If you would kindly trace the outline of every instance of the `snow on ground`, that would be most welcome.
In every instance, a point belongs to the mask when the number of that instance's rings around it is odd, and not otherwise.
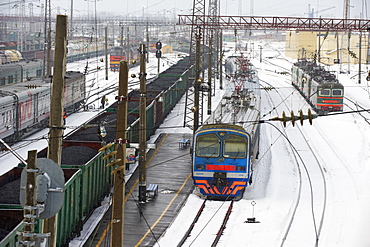
[[[227,225],[218,246],[259,246],[263,247],[280,246],[354,246],[364,247],[370,246],[370,238],[367,231],[370,220],[370,196],[368,192],[370,171],[370,125],[356,113],[339,115],[324,116],[314,119],[311,127],[306,119],[303,126],[292,126],[289,122],[285,129],[280,122],[271,123],[276,127],[266,124],[261,124],[260,156],[255,168],[253,184],[247,188],[243,199],[235,203]],[[265,120],[281,115],[284,110],[287,114],[291,109],[297,114],[301,108],[306,115],[309,106],[290,84],[290,75],[278,75],[275,71],[282,71],[281,67],[274,66],[272,63],[290,70],[292,60],[286,59],[277,53],[274,47],[284,48],[284,43],[260,43],[264,48],[264,57],[276,57],[260,63],[258,57],[252,61],[258,69],[260,78],[276,87],[286,101],[282,104],[283,99],[276,93],[263,91],[261,113]],[[187,202],[171,226],[164,234],[156,246],[167,247],[176,246],[193,219],[203,200],[195,194],[189,196]],[[369,90],[364,74],[361,85],[357,85],[357,77],[351,79],[358,66],[353,66],[351,74],[339,74],[339,80],[345,87],[345,96],[357,102],[366,109],[370,109]],[[291,216],[294,211],[296,201],[300,199],[296,212],[296,216],[291,223]],[[248,217],[255,217],[260,223],[245,223]],[[272,104],[266,94],[270,94],[274,106],[279,105],[276,112],[272,110]],[[206,246],[204,242],[191,244],[187,243],[183,246]],[[294,148],[289,143],[275,127],[288,137]],[[320,163],[323,174],[319,172],[315,159]],[[339,72],[339,68],[333,65],[330,70]],[[166,121],[166,125],[176,125],[175,122]],[[301,197],[298,199],[299,188],[302,187]],[[215,237],[216,233],[208,235],[211,240]],[[309,187],[309,178],[312,183],[312,192]],[[292,229],[286,233],[290,223]],[[327,194],[326,201],[324,199],[325,189]],[[345,111],[353,110],[345,106]],[[221,218],[225,215],[214,215]],[[309,148],[313,150],[315,158]],[[303,162],[299,161],[302,156]],[[298,178],[301,173],[302,179]],[[252,202],[256,203],[253,207]]]
[[[316,246],[316,232],[319,232],[317,246],[348,246],[365,247],[370,246],[370,238],[367,231],[370,220],[370,197],[368,190],[370,183],[370,153],[370,125],[356,113],[326,116],[314,118],[312,127],[305,121],[299,132],[297,126],[293,127],[290,122],[285,129],[280,122],[273,122],[274,127],[269,124],[261,124],[260,156],[255,167],[253,184],[247,188],[243,199],[235,203],[226,228],[218,246],[262,246]],[[282,111],[288,112],[292,110],[296,113],[300,108],[306,114],[309,107],[299,94],[290,85],[289,76],[273,73],[282,70],[278,65],[290,70],[292,59],[285,59],[275,48],[283,49],[284,43],[262,43],[264,63],[259,63],[259,54],[253,54],[257,57],[253,61],[259,71],[259,77],[277,88],[286,99],[284,104],[280,104],[283,100],[277,93],[262,91],[262,99],[261,114],[264,120],[282,115]],[[182,237],[203,200],[194,194],[189,196],[187,203],[170,227],[159,241],[158,247],[174,247]],[[357,102],[366,109],[370,109],[369,88],[364,73],[361,86],[357,84],[357,77],[352,78],[358,66],[353,66],[351,74],[339,74],[338,78],[345,87],[345,96]],[[182,127],[185,101],[184,97],[171,113],[157,132],[173,132],[191,135],[192,130]],[[302,146],[305,138],[321,163],[326,185],[327,195],[326,205],[322,200],[324,183],[320,179],[320,174],[314,169],[315,163],[307,147]],[[75,113],[68,117],[67,126],[77,126],[95,115],[99,111]],[[287,141],[277,129],[284,133],[303,158],[313,180],[313,199],[308,188],[308,178],[302,162]],[[0,175],[20,163],[11,155],[0,158]],[[28,149],[40,150],[48,145],[45,139],[17,151],[26,160]],[[286,235],[286,230],[290,224],[291,216],[295,209],[295,204],[298,200],[298,192],[302,185],[302,193],[296,216],[291,225],[293,229]],[[248,217],[254,217],[261,223],[254,224],[245,223]],[[27,139],[37,139],[41,135],[48,134],[46,129],[38,134]],[[222,97],[222,91],[216,90],[215,103]],[[326,206],[322,223],[321,221],[322,205]],[[118,73],[110,72],[110,78],[118,77]],[[339,71],[338,66],[331,66],[330,70]],[[109,103],[114,101],[114,93],[109,97]],[[190,246],[205,246],[200,242]],[[272,105],[280,105],[275,112]],[[267,96],[269,92],[273,104]],[[347,106],[344,111],[352,111]],[[313,217],[311,203],[315,212]],[[216,218],[225,216],[216,214]],[[77,65],[82,70],[84,65]],[[99,72],[99,77],[106,76]],[[266,60],[265,57],[275,57]],[[210,233],[210,239],[215,237]],[[302,181],[298,178],[301,173]],[[107,83],[100,82],[101,86]],[[252,202],[257,203],[253,207]]]

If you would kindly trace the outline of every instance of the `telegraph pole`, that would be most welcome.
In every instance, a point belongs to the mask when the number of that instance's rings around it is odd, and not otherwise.
[[[71,4],[70,17],[70,23],[69,36],[69,40],[72,40],[73,38],[73,31],[74,33],[73,26],[73,7],[74,3],[73,5],[73,0],[71,0]]]
[[[126,38],[126,59],[130,65],[130,58],[131,60],[130,51],[130,44],[129,39],[130,41],[129,32],[129,27],[127,27]]]
[[[23,230],[25,234],[29,234],[30,236],[26,236],[22,235],[22,242],[26,243],[30,241],[30,243],[35,241],[35,237],[31,235],[34,234],[35,226],[36,209],[35,211],[36,203],[36,173],[37,165],[36,167],[37,161],[37,150],[28,150],[27,169],[30,172],[27,172],[26,181],[25,205],[24,208],[24,230]],[[24,246],[23,244],[19,246]]]
[[[258,45],[260,49],[260,63],[262,63],[262,49],[263,49],[261,45]]]
[[[124,208],[125,186],[125,178],[126,156],[126,133],[128,100],[128,74],[129,70],[128,61],[120,61],[119,74],[118,103],[117,111],[116,134],[116,152],[117,150],[116,158],[118,166],[114,171],[114,189],[112,205],[112,223],[111,246],[114,247],[123,247],[124,227]]]
[[[149,45],[150,44],[149,37],[149,25],[147,21],[146,30],[146,42],[147,44],[146,49],[150,50],[148,49],[150,48]],[[146,62],[149,63],[149,56],[146,56]]]
[[[139,203],[146,203],[146,190],[147,186],[146,181],[146,126],[146,53],[146,49],[145,44],[140,44],[140,107],[139,136]]]
[[[48,157],[56,163],[60,165],[61,161],[62,142],[63,128],[62,124],[63,108],[64,82],[66,66],[66,52],[67,30],[67,16],[63,15],[57,15],[56,30],[54,62],[55,60],[53,75],[51,106],[50,121]],[[48,219],[44,220],[43,229],[43,233],[51,233],[49,241],[49,247],[56,247],[57,218],[57,214]]]
[[[358,84],[361,84],[361,67],[362,51],[362,33],[360,30],[359,35],[359,62],[358,77]]]
[[[213,75],[214,69],[211,67],[214,66],[213,61],[213,52],[214,52],[212,44],[214,41],[214,30],[212,29],[207,31],[210,32],[208,39],[209,38],[208,43],[209,41],[209,45],[208,64],[208,96],[207,113],[209,116],[212,112],[211,106],[212,98],[212,81],[214,74]]]
[[[223,71],[222,60],[224,55],[223,52],[223,44],[222,40],[223,34],[222,36],[222,31],[220,28],[219,39],[219,46],[220,44],[219,50],[220,54],[219,59],[219,67],[218,67],[220,78],[219,76],[220,87],[221,91],[223,88],[222,84],[223,82]]]
[[[50,76],[51,74],[51,43],[52,45],[51,38],[51,2],[50,0],[46,0],[48,1],[48,20],[47,37],[47,46],[46,63],[46,76]],[[55,56],[54,59],[55,61]]]
[[[108,62],[108,30],[106,25],[105,30],[105,80],[108,80],[108,69],[109,71]]]
[[[123,23],[120,23],[120,58],[122,61],[123,55]],[[127,58],[126,59],[127,61]]]

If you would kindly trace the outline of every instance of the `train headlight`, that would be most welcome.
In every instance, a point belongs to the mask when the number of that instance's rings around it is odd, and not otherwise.
[[[203,164],[197,164],[196,166],[196,170],[204,170],[205,169],[205,165]]]
[[[236,166],[236,171],[245,171],[245,166]]]

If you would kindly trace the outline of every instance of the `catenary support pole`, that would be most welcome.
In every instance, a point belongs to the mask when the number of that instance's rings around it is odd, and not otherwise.
[[[220,59],[219,64],[219,69],[218,67],[220,77],[219,78],[220,86],[219,86],[222,91],[223,87],[223,65],[222,65],[224,53],[223,55],[223,45],[222,38],[223,36],[221,28],[220,30],[219,39],[219,43],[220,47],[219,49],[220,53],[219,58]]]
[[[214,67],[213,58],[213,54],[214,52],[212,44],[214,41],[214,30],[210,29],[212,30],[208,30],[208,32],[212,32],[208,35],[209,37],[209,41],[208,39],[209,45],[208,43],[209,48],[208,59],[208,83],[207,81],[208,86],[207,99],[208,97],[207,106],[207,115],[211,115],[212,111],[212,104],[211,106],[212,100],[212,82],[214,74],[213,75],[214,70],[213,65]]]
[[[108,28],[106,25],[105,30],[105,80],[108,80],[108,73],[109,69],[108,58]]]
[[[361,84],[361,68],[362,52],[362,33],[360,30],[359,35],[359,60],[358,60],[359,62],[358,67],[359,65],[358,72],[358,84]]]
[[[114,189],[112,205],[112,223],[111,246],[114,247],[123,247],[124,231],[124,208],[125,186],[126,151],[126,142],[127,115],[128,101],[127,102],[128,94],[128,74],[129,70],[128,61],[120,61],[118,96],[117,116],[116,127],[116,141],[115,139],[117,155],[116,153],[116,159],[119,160],[118,167],[114,172]]]
[[[62,120],[63,114],[63,106],[64,84],[66,65],[66,53],[67,31],[67,16],[63,15],[57,15],[55,44],[54,63],[51,105],[49,139],[48,158],[61,165],[62,138],[63,132]],[[49,247],[56,247],[57,219],[57,215],[43,221],[43,233],[51,233],[49,241]]]
[[[196,55],[195,64],[195,72],[194,93],[194,105],[193,109],[194,117],[193,122],[194,120],[193,129],[193,134],[198,129],[199,125],[200,108],[199,103],[200,92],[199,91],[199,85],[201,81],[200,74],[200,48],[201,38],[202,40],[201,28],[199,27],[197,34],[196,32],[196,48],[195,57]]]
[[[145,44],[140,44],[140,102],[139,113],[140,117],[139,124],[139,179],[139,202],[144,203],[146,202],[146,190],[147,186],[146,181],[146,58],[147,52]]]

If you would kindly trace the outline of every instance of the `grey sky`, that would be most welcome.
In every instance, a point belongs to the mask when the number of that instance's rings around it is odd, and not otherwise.
[[[253,11],[255,16],[285,16],[308,17],[309,5],[312,11],[314,8],[314,12],[319,11],[314,17],[322,17],[343,18],[343,8],[344,0],[249,0],[220,0],[220,9],[221,15],[251,15],[251,6],[254,6]],[[153,15],[164,15],[168,17],[172,17],[179,14],[191,14],[193,0],[99,0],[73,0],[74,10],[74,15],[77,16],[95,15],[95,5],[98,14],[102,14],[104,11],[106,15],[112,14],[118,14],[134,16]],[[370,0],[350,0],[350,18],[359,18],[370,19]],[[51,0],[53,15],[58,13],[70,15],[71,0]],[[33,12],[36,14],[42,11],[37,5],[41,5],[46,0],[26,0],[26,13],[28,13],[29,2],[34,2]],[[5,14],[16,14],[17,9],[11,4],[7,6],[0,11]],[[14,0],[0,0],[0,3],[14,2]],[[209,0],[206,0],[207,7]]]

